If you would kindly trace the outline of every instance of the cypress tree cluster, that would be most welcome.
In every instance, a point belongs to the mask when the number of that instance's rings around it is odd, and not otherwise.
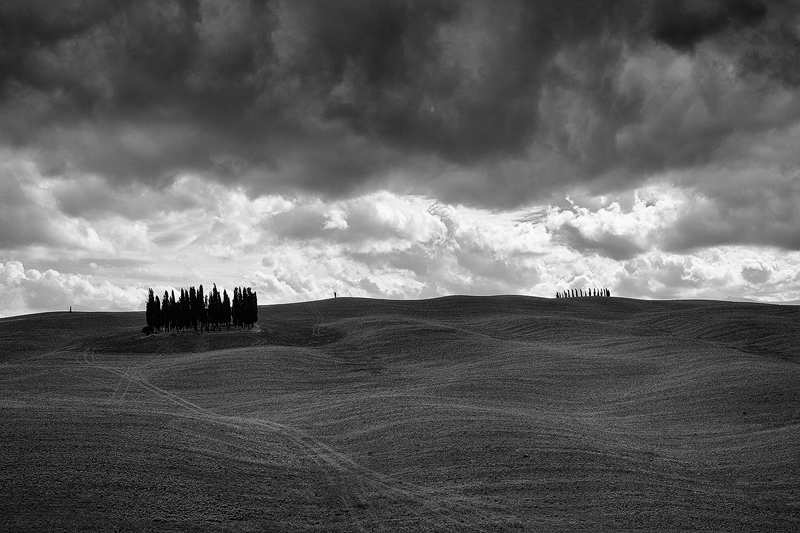
[[[174,289],[171,293],[165,291],[162,299],[155,295],[153,289],[149,289],[146,307],[146,324],[158,330],[171,331],[182,331],[192,329],[199,331],[229,330],[231,326],[241,328],[252,328],[257,321],[257,293],[249,288],[235,288],[232,301],[225,290],[220,294],[215,283],[210,293],[206,295],[201,284],[196,290],[193,286],[188,290],[180,289],[180,296],[176,299]]]
[[[234,327],[251,327],[257,320],[257,299],[256,292],[251,290],[248,286],[248,288],[234,288],[233,296],[233,300],[231,308],[231,316]]]
[[[582,289],[570,289],[563,291],[556,292],[556,298],[565,298],[588,297],[610,297],[611,295],[610,290],[606,288],[588,288]]]

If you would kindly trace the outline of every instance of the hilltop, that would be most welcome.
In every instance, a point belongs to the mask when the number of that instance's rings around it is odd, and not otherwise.
[[[544,299],[518,296],[476,297],[458,296],[419,301],[394,301],[351,298],[259,307],[257,328],[243,331],[141,335],[144,313],[52,313],[0,319],[0,486],[0,529],[106,529],[110,523],[122,529],[183,531],[189,529],[284,531],[497,531],[631,529],[797,530],[800,526],[800,388],[800,307],[711,301],[644,301],[615,298]]]

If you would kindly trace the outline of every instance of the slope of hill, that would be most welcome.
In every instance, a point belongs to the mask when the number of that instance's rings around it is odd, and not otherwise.
[[[260,307],[257,330],[141,336],[144,313],[53,313],[0,320],[0,530],[80,529],[290,531],[498,531],[630,529],[797,530],[800,526],[800,307],[704,301],[641,301],[611,298],[553,300],[525,297],[457,297],[418,301],[388,301],[351,298]]]

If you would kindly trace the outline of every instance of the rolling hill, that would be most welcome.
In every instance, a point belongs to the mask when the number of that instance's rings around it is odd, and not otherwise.
[[[4,530],[447,531],[655,530],[798,531],[800,516],[800,307],[706,301],[641,301],[616,298],[550,299],[511,296],[483,297],[457,296],[420,301],[391,301],[350,298],[260,307],[258,328],[250,331],[141,335],[144,313],[52,313],[0,319],[0,528]]]

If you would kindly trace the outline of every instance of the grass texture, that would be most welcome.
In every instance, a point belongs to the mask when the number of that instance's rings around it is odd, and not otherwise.
[[[800,307],[706,301],[640,301],[617,298],[551,299],[512,296],[454,297],[417,301],[393,301],[351,298],[260,307],[258,328],[248,331],[141,335],[145,313],[52,313],[0,319],[0,530],[316,531],[492,531],[633,530],[798,531],[800,520]]]

